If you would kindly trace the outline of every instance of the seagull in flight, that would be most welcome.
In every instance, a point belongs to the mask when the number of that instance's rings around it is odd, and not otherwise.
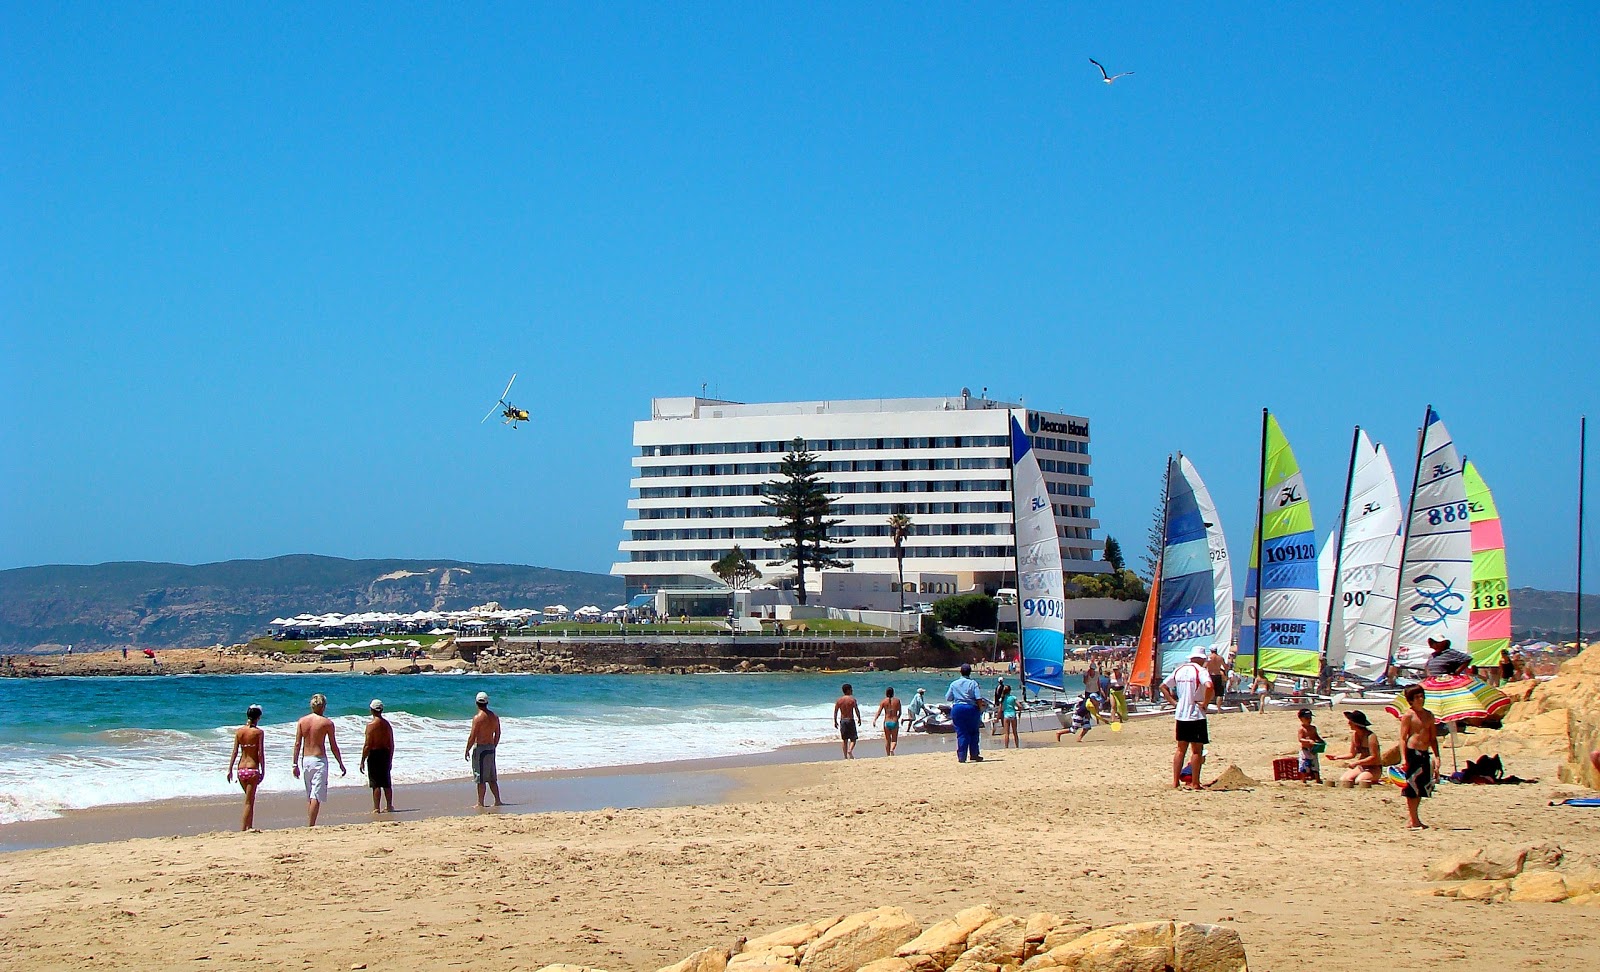
[[[1135,73],[1131,71],[1119,73],[1114,75],[1109,74],[1104,67],[1097,61],[1090,57],[1090,63],[1099,69],[1102,75],[1104,83],[1109,85],[1119,78],[1130,76]]]

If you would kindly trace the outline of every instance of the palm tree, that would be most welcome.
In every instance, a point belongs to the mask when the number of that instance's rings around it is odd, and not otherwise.
[[[910,534],[912,523],[910,517],[902,513],[897,513],[888,517],[889,533],[897,562],[899,582],[900,602],[901,611],[905,609],[904,592],[904,541]]]

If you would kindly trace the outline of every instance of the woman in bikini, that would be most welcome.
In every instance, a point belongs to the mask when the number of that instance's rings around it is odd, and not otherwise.
[[[873,723],[874,727],[882,717],[883,725],[886,755],[893,756],[897,748],[899,724],[902,711],[902,702],[894,696],[894,688],[888,687],[874,717]]]
[[[1373,784],[1382,771],[1382,760],[1380,744],[1365,713],[1357,709],[1344,713],[1352,733],[1350,752],[1336,756],[1324,756],[1331,761],[1349,766],[1338,783],[1344,787]]]
[[[241,830],[248,831],[253,830],[253,817],[256,792],[264,776],[264,731],[257,726],[263,712],[259,705],[251,704],[247,710],[247,724],[236,731],[226,779],[232,782],[236,775],[244,794],[245,800]],[[237,775],[234,769],[237,762]]]

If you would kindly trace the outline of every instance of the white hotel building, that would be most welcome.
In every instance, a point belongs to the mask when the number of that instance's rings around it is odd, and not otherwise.
[[[971,395],[965,389],[953,397],[747,404],[693,397],[653,399],[651,419],[634,423],[633,491],[620,557],[610,573],[624,577],[628,597],[666,589],[723,588],[710,566],[737,543],[770,580],[792,574],[792,566],[769,568],[766,563],[783,557],[780,547],[764,540],[765,529],[775,524],[762,502],[762,485],[778,478],[780,461],[797,436],[815,453],[837,517],[844,521],[834,535],[849,542],[839,556],[860,573],[895,575],[896,567],[887,521],[890,514],[905,513],[914,523],[905,544],[906,578],[925,573],[955,575],[960,589],[1015,586],[1008,418],[1012,409],[1030,434],[1055,505],[1066,575],[1108,570],[1094,555],[1104,545],[1095,535],[1088,418],[1036,411]]]

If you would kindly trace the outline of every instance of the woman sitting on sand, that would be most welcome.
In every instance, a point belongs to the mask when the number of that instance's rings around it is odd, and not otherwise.
[[[1352,732],[1350,752],[1340,755],[1327,755],[1328,760],[1337,763],[1348,764],[1349,768],[1339,780],[1341,786],[1369,785],[1376,782],[1382,771],[1382,760],[1380,744],[1365,712],[1358,710],[1349,710],[1344,713]]]

